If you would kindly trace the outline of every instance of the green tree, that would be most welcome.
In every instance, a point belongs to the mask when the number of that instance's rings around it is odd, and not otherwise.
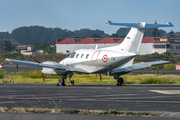
[[[37,51],[38,50],[42,50],[55,51],[57,49],[55,48],[51,48],[48,43],[47,43],[43,41],[40,43],[36,42],[32,45],[36,46]]]
[[[100,36],[95,33],[90,37],[95,38],[100,38]]]
[[[174,38],[175,34],[174,36],[174,31],[172,29],[169,33],[169,36],[172,38]]]
[[[111,36],[112,37],[118,37],[118,35],[113,33]]]
[[[152,36],[154,37],[158,37],[159,36],[159,32],[158,28],[153,28]],[[157,21],[155,21],[155,24],[157,24]]]
[[[37,48],[39,44],[40,43],[36,42],[32,45],[35,46]]]
[[[4,42],[0,44],[2,45],[0,45],[1,46],[1,50],[4,51],[10,52],[14,50],[15,50],[15,46],[10,43],[12,42],[8,41],[2,41]]]
[[[126,27],[122,28],[121,28],[117,30],[116,34],[121,37],[125,37],[128,33],[130,30],[130,28],[124,28]]]

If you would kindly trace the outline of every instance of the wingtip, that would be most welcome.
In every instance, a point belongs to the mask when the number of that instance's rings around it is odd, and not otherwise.
[[[174,27],[174,25],[170,22],[166,23],[171,27]]]
[[[111,24],[112,22],[110,20],[106,20],[106,24]]]
[[[7,58],[4,60],[9,61],[11,61]]]

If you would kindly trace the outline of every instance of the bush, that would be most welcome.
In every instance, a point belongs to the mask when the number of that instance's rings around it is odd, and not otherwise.
[[[28,77],[33,78],[33,79],[36,78],[42,78],[42,74],[41,70],[38,71],[36,70],[32,72],[29,72]]]
[[[23,70],[18,73],[18,74],[23,76],[24,77],[28,77],[28,73],[30,72],[23,71]]]
[[[157,56],[160,54],[157,52],[153,53],[150,55],[154,56],[152,55]]]
[[[20,71],[19,74],[25,77],[29,77],[34,79],[35,78],[42,78],[42,73],[40,69],[39,71],[37,70],[33,71],[27,71],[29,72],[24,71]]]
[[[164,66],[164,70],[175,70],[176,69],[175,66],[176,68],[175,64],[165,64]]]
[[[162,53],[162,55],[170,56],[172,54],[169,52],[166,52]]]
[[[4,69],[0,69],[0,79],[2,79],[6,73]]]
[[[0,79],[2,79],[4,77],[0,72]]]
[[[174,82],[175,81],[171,79],[169,80],[170,79],[161,78],[156,75],[155,76],[151,76],[147,77],[140,81],[140,84],[173,84]]]

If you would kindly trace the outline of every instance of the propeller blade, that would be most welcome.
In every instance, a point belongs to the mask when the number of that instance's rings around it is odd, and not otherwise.
[[[41,62],[35,59],[34,59],[37,63],[41,63]]]

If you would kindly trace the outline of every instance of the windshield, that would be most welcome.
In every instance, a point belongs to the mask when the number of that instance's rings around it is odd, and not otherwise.
[[[70,54],[68,58],[74,58],[75,54],[76,54],[76,52],[72,52],[74,53]]]

